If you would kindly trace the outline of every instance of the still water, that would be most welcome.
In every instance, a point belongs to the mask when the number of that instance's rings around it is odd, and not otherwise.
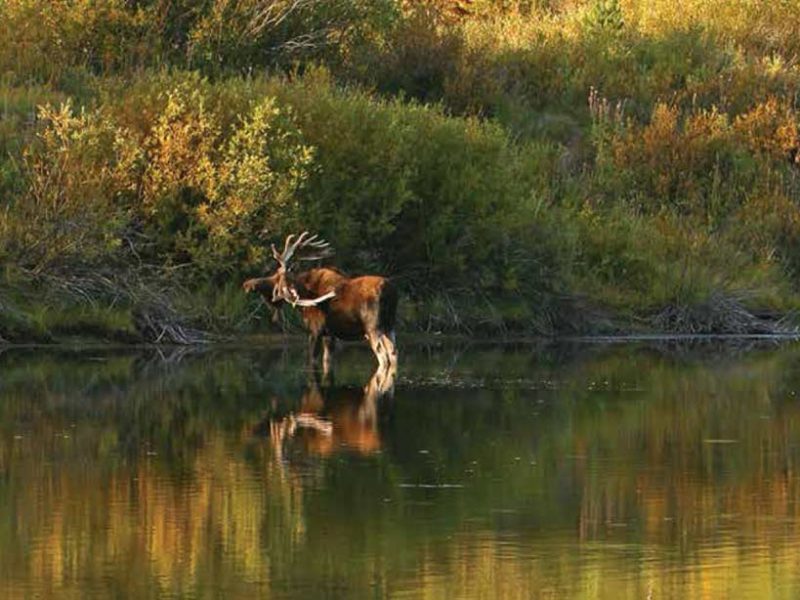
[[[220,348],[203,351],[17,349],[0,354],[0,597],[459,598],[800,598],[800,347],[649,344],[545,346],[405,345],[393,395],[370,383],[371,357],[365,348],[347,348],[337,359],[336,382],[318,385],[304,369],[303,347]]]

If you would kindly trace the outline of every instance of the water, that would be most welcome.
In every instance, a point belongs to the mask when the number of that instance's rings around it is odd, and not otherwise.
[[[337,359],[337,381],[317,388],[304,369],[303,347],[223,348],[201,352],[138,350],[12,350],[0,355],[0,597],[485,598],[797,598],[800,586],[800,348],[685,345],[681,348],[642,344],[578,344],[567,347],[463,345],[405,348],[393,397],[369,386],[371,358],[362,348],[348,348]]]

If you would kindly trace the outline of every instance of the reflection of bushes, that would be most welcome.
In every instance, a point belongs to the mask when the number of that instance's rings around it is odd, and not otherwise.
[[[343,453],[328,461],[297,454],[276,463],[267,442],[248,433],[266,414],[300,403],[302,348],[296,348],[287,360],[281,353],[219,351],[196,354],[19,351],[5,353],[0,363],[0,468],[3,474],[2,566],[3,587],[25,584],[26,593],[78,594],[85,589],[185,595],[225,588],[245,593],[283,590],[288,581],[324,585],[347,580],[350,595],[373,595],[375,576],[388,586],[430,586],[434,596],[497,588],[496,574],[479,579],[463,565],[500,566],[527,591],[557,584],[568,589],[608,566],[596,552],[574,562],[575,547],[608,540],[669,554],[671,566],[711,570],[711,590],[718,561],[755,567],[749,556],[706,553],[708,539],[718,539],[720,519],[735,519],[735,532],[786,555],[790,569],[796,562],[789,539],[796,537],[798,480],[791,476],[800,432],[800,413],[790,394],[796,387],[796,352],[762,352],[735,359],[721,357],[718,350],[697,361],[680,354],[658,356],[639,347],[600,348],[591,344],[569,359],[546,350],[533,354],[504,347],[406,353],[409,377],[393,401],[379,404],[383,452],[368,459]],[[534,567],[507,555],[509,529],[530,549],[545,548]],[[346,380],[356,383],[367,378],[360,355],[342,361]],[[631,575],[660,571],[660,560],[626,562]],[[418,490],[401,484],[463,484],[464,488]],[[658,580],[667,594],[690,583]],[[779,553],[762,566],[773,575]],[[723,446],[706,443],[710,439],[737,440]],[[505,543],[502,562],[490,554]],[[436,562],[437,578],[423,577]]]

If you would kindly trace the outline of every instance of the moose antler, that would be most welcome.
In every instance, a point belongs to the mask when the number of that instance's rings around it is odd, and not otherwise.
[[[331,291],[323,295],[313,299],[301,299],[293,287],[289,287],[290,292],[289,293],[290,297],[284,297],[283,299],[294,306],[307,307],[317,306],[319,304],[335,297],[336,295],[335,291]]]
[[[293,285],[291,285],[287,276],[290,260],[300,251],[296,258],[297,261],[312,261],[330,256],[334,252],[329,243],[315,235],[310,235],[308,231],[303,231],[296,239],[294,234],[288,235],[285,241],[283,251],[279,253],[273,243],[271,247],[273,256],[280,266],[276,272],[277,280],[273,288],[273,301],[282,300],[296,306],[306,307],[315,306],[334,297],[336,293],[332,291],[313,299],[300,298],[299,294]]]
[[[298,250],[310,251],[310,254],[302,254],[297,257],[297,261],[310,261],[328,257],[334,252],[327,241],[319,238],[317,234],[309,235],[309,231],[304,231],[293,241],[295,235],[291,234],[286,237],[283,251],[279,253],[273,243],[271,246],[273,256],[280,266],[286,268],[289,262]]]

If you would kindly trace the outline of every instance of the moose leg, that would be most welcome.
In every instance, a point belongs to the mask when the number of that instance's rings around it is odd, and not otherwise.
[[[385,369],[387,360],[385,355],[385,351],[382,343],[381,336],[377,331],[371,331],[365,335],[377,360],[378,360],[379,370]]]
[[[397,365],[397,350],[395,340],[395,332],[381,333],[381,343],[384,349],[388,366],[395,369]]]
[[[308,341],[308,356],[309,366],[312,370],[316,368],[318,358],[320,353],[323,340],[321,335],[316,334],[310,334]]]
[[[324,336],[322,339],[322,363],[323,377],[326,381],[330,381],[332,379],[333,369],[333,355],[335,348],[335,338],[328,336]]]

